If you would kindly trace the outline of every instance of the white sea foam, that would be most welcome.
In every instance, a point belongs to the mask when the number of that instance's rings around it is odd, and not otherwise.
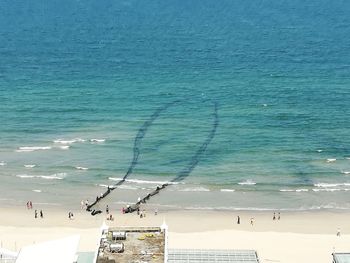
[[[105,139],[90,139],[90,142],[94,143],[98,143],[105,142]]]
[[[34,164],[27,164],[23,166],[26,168],[33,168],[37,166]]]
[[[306,189],[297,189],[294,191],[299,192],[307,192],[310,190]]]
[[[52,175],[48,176],[36,176],[39,178],[51,180],[62,180],[63,178],[59,176],[55,175]]]
[[[181,189],[178,191],[183,192],[209,192],[210,190],[204,187],[189,187],[187,188]]]
[[[31,152],[41,150],[49,150],[53,147],[47,146],[40,147],[36,146],[22,146],[24,147],[20,147],[15,151],[18,152]]]
[[[37,177],[33,175],[21,174],[20,175],[16,175],[16,177],[23,178],[32,178]]]
[[[157,184],[161,185],[166,184],[170,184],[174,185],[179,184],[179,182],[175,182],[161,181],[149,181],[145,180],[131,179],[126,179],[127,182],[142,184]]]
[[[65,144],[72,144],[78,142],[85,142],[86,140],[79,138],[74,138],[76,139],[66,140],[62,139],[58,139],[53,141],[54,143]]]
[[[128,185],[121,185],[116,188],[122,189],[131,190],[138,190],[139,188]],[[143,187],[142,189],[144,189]]]
[[[320,153],[321,152],[323,152],[323,150],[319,149],[316,151]]]
[[[23,178],[38,178],[50,180],[62,180],[66,174],[67,173],[59,173],[55,174],[46,176],[48,175],[32,175],[22,174],[16,175],[16,177]]]
[[[58,139],[53,141],[54,143],[65,144],[71,144],[77,141],[73,140],[68,140]]]
[[[350,160],[350,157],[346,157],[345,159]]]
[[[146,180],[132,179],[126,179],[125,181],[127,182],[141,184],[156,184],[160,185],[167,184],[179,184],[179,182],[175,182],[159,181],[150,181]],[[124,179],[120,178],[110,177],[107,179],[114,181],[120,181]]]
[[[346,175],[350,175],[350,171],[342,171],[342,173]]]
[[[328,158],[326,161],[329,163],[334,162],[337,160],[334,158]]]
[[[35,192],[40,193],[42,192],[42,191],[38,189],[35,189],[31,191]]]
[[[278,190],[281,192],[307,192],[310,190],[303,188],[299,189],[282,189]]]
[[[2,161],[0,162],[0,166],[4,166],[8,164]]]
[[[232,189],[220,189],[221,192],[233,192],[236,190]]]
[[[325,191],[328,192],[343,191],[349,191],[350,189],[346,188],[340,189],[342,188],[318,188],[316,189],[312,189],[312,191],[317,192]]]
[[[237,183],[240,185],[256,185],[256,182],[253,181],[249,179],[248,180],[241,182]]]
[[[60,146],[59,148],[63,150],[67,150],[71,147],[68,145],[64,145],[66,146]]]
[[[344,186],[350,186],[350,183],[318,183],[313,185],[316,187],[325,188],[333,187]]]
[[[78,169],[76,170],[88,170],[89,168],[78,166],[74,168]]]

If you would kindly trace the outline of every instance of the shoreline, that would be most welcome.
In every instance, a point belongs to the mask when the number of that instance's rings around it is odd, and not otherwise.
[[[158,206],[146,205],[140,207],[145,211],[148,217],[143,220],[138,217],[136,212],[129,214],[121,214],[121,207],[115,208],[110,205],[110,212],[113,216],[117,225],[134,223],[139,226],[140,222],[149,223],[163,223],[158,219],[163,218],[169,225],[173,224],[177,231],[187,229],[182,225],[180,230],[177,226],[176,221],[179,217],[190,219],[198,219],[205,221],[219,220],[224,223],[217,226],[218,230],[231,229],[236,229],[237,226],[246,229],[246,225],[250,225],[250,219],[254,217],[254,231],[269,231],[286,232],[285,226],[291,227],[289,232],[296,233],[321,233],[330,234],[335,233],[336,228],[340,226],[345,234],[350,234],[350,226],[344,225],[344,220],[350,221],[350,211],[344,210],[325,210],[289,211],[278,210],[274,211],[242,210],[229,210],[217,209],[213,210],[197,209],[162,209]],[[102,209],[102,214],[93,216],[85,210],[81,209],[64,209],[61,207],[48,207],[42,206],[37,208],[38,212],[38,219],[34,218],[35,206],[32,210],[21,206],[1,206],[2,216],[0,219],[0,226],[5,226],[26,227],[35,224],[41,227],[48,227],[71,226],[79,228],[99,227],[107,217],[105,211]],[[198,225],[194,227],[199,231],[213,230],[213,228],[209,223],[207,228]],[[323,227],[320,229],[314,230],[306,226],[312,226],[314,222]],[[73,220],[68,220],[68,212],[73,212],[74,216]],[[40,219],[39,212],[42,209],[44,213],[44,219]],[[241,216],[240,225],[237,225],[237,216]],[[276,215],[276,220],[272,220],[274,212]],[[278,221],[278,212],[282,217]],[[156,208],[158,215],[153,215]],[[259,227],[261,221],[264,227]],[[179,232],[194,232],[191,230]],[[79,221],[79,224],[73,223]],[[34,222],[42,222],[37,224]],[[295,225],[288,225],[294,223]]]

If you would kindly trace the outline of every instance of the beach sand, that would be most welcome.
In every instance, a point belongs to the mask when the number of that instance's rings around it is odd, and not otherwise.
[[[328,263],[332,262],[331,252],[350,252],[350,213],[321,211],[309,212],[281,212],[281,220],[272,220],[273,212],[239,211],[158,211],[158,215],[154,215],[153,210],[146,210],[146,217],[141,219],[135,214],[122,214],[118,211],[111,209],[116,220],[105,222],[111,226],[160,226],[164,220],[169,225],[169,248],[232,249],[253,249],[257,251],[261,262],[281,262],[285,263],[308,262]],[[2,208],[0,220],[0,240],[3,247],[12,250],[18,250],[23,246],[76,234],[81,234],[79,251],[94,251],[99,235],[99,229],[106,217],[105,213],[94,217],[84,211],[80,210],[73,211],[74,215],[74,220],[68,220],[68,212],[50,208],[44,209],[44,218],[34,218],[34,210],[18,208]],[[241,217],[241,225],[237,224],[237,215]],[[340,227],[341,237],[335,235]],[[250,224],[250,218],[254,218],[254,226]]]

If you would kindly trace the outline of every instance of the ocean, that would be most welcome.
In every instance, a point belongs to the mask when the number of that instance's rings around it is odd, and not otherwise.
[[[291,210],[350,209],[350,15],[350,1],[279,1],[267,0],[245,1],[182,0],[66,1],[16,1],[2,0],[0,7],[0,205],[24,205],[29,199],[37,204],[60,207],[79,206],[81,200],[92,200],[125,175],[134,159],[135,137],[146,122],[147,128],[137,146],[138,158],[125,183],[108,197],[108,203],[118,207],[134,201],[163,183],[171,181],[193,164],[190,172],[150,200],[150,204],[170,209]],[[214,105],[217,105],[217,127],[209,140],[214,123]],[[160,115],[151,122],[152,115],[158,111]]]

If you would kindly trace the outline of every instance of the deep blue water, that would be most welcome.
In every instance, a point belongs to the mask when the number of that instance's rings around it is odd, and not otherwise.
[[[130,178],[149,181],[167,181],[175,177],[188,163],[210,132],[212,123],[213,103],[218,103],[219,124],[215,136],[192,173],[182,184],[173,186],[164,195],[160,203],[196,207],[211,207],[221,203],[223,207],[288,208],[349,207],[348,194],[350,187],[350,78],[350,1],[183,1],[14,1],[2,0],[0,5],[0,162],[1,198],[8,200],[29,197],[39,202],[47,200],[63,203],[74,198],[79,200],[100,191],[98,184],[114,184],[108,177],[119,178],[125,174],[132,159],[134,138],[138,130],[154,111],[173,101],[181,101],[162,113],[149,128],[141,144],[139,161]],[[129,182],[123,197],[115,196],[115,202],[134,198],[155,185]],[[86,141],[69,144],[69,149],[61,149],[65,144],[52,142],[57,139],[70,140],[80,138]],[[52,147],[47,149],[18,153],[25,146]],[[25,168],[25,164],[36,164],[35,168]],[[104,142],[90,142],[91,139],[104,139]],[[90,170],[76,170],[77,165]]]

